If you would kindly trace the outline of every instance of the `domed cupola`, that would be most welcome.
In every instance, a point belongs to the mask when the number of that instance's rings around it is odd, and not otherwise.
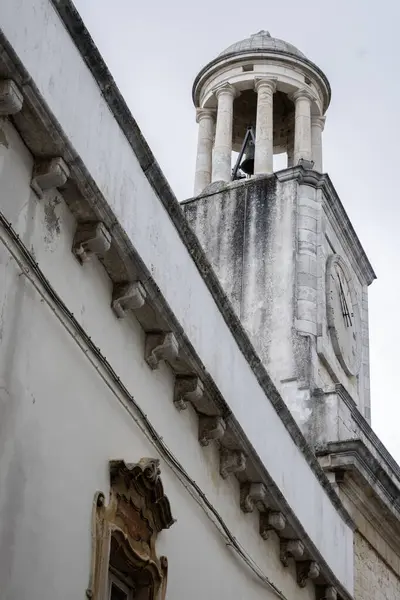
[[[280,39],[272,37],[269,32],[263,30],[228,47],[202,69],[196,78],[193,87],[193,95],[199,132],[194,194],[200,194],[210,183],[219,181],[226,182],[239,178],[273,173],[273,154],[287,153],[288,168],[304,161],[317,171],[322,172],[322,134],[326,111],[330,101],[330,85],[322,71],[294,46]],[[232,170],[232,152],[239,152],[237,165]]]

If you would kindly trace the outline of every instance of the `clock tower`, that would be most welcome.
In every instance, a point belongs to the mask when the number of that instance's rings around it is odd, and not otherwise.
[[[331,94],[329,82],[323,72],[294,46],[261,31],[231,46],[201,70],[194,82],[193,96],[199,128],[194,197],[182,203],[183,209],[261,360],[307,438],[317,447],[333,440],[346,440],[355,436],[355,423],[360,415],[370,422],[368,307],[368,287],[375,278],[374,272],[322,162],[322,133]],[[274,172],[274,156],[280,154],[286,168]]]

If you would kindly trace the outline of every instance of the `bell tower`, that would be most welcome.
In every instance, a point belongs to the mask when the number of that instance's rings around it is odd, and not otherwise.
[[[193,96],[199,128],[194,190],[195,196],[182,204],[186,217],[197,235],[223,287],[267,370],[306,436],[315,446],[352,437],[352,423],[358,413],[370,421],[368,309],[368,287],[376,277],[328,175],[323,173],[322,134],[331,94],[329,82],[323,72],[294,46],[261,31],[231,46],[200,70],[193,86]],[[275,154],[286,154],[286,167],[274,173],[273,160]]]

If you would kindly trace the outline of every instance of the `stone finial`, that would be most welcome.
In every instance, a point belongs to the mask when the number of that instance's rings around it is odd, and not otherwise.
[[[14,81],[10,79],[0,81],[0,116],[7,116],[12,115],[18,113],[22,109],[23,101],[23,97],[22,93]]]
[[[297,579],[298,585],[302,588],[306,586],[308,578],[312,580],[318,578],[320,572],[320,568],[317,562],[308,560],[309,561],[303,561],[296,563],[297,575]]]
[[[187,407],[187,402],[192,402],[196,407],[196,403],[202,399],[204,395],[204,387],[202,381],[196,376],[182,376],[178,375],[175,380],[174,397],[174,405],[179,410],[185,410]]]
[[[278,533],[284,530],[286,526],[286,519],[284,515],[279,511],[269,511],[267,512],[262,512],[260,515],[260,534],[262,538],[266,540],[269,536],[269,532],[272,530]]]
[[[150,368],[153,370],[157,369],[161,361],[165,361],[171,364],[177,359],[179,351],[179,346],[175,336],[171,331],[167,333],[150,333],[146,335],[145,352],[145,359]]]
[[[199,419],[199,443],[203,446],[208,446],[211,440],[217,440],[222,438],[225,432],[226,428],[226,424],[222,417],[218,416],[209,416],[201,415]]]
[[[133,283],[118,284],[114,286],[113,294],[112,307],[118,318],[125,318],[128,310],[136,310],[140,308],[145,304],[146,292],[140,281],[137,281]]]
[[[230,450],[226,448],[222,448],[220,452],[220,473],[222,478],[225,479],[231,474],[237,473],[245,470],[246,466],[246,457],[244,453],[240,450]]]
[[[62,157],[56,157],[49,160],[40,160],[35,163],[31,182],[31,186],[39,198],[42,198],[44,191],[57,188],[65,184],[70,174],[69,168]]]
[[[286,567],[288,566],[288,561],[290,557],[294,558],[296,561],[302,558],[304,551],[304,545],[301,540],[281,540],[280,551],[280,559],[283,565]]]
[[[253,512],[255,506],[261,512],[266,511],[268,507],[267,496],[267,489],[263,483],[255,483],[247,482],[241,486],[240,493],[240,503],[242,511],[246,513]]]
[[[74,238],[72,251],[81,263],[84,263],[88,261],[94,256],[104,257],[106,253],[111,247],[111,236],[104,224],[101,222],[91,222],[87,223],[79,223]]]

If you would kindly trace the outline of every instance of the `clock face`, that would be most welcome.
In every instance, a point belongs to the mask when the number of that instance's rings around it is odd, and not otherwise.
[[[328,260],[326,274],[327,312],[328,327],[330,332],[333,347],[336,355],[341,365],[348,375],[353,376],[358,374],[361,364],[361,324],[360,311],[355,288],[346,264],[339,255],[333,255]]]

